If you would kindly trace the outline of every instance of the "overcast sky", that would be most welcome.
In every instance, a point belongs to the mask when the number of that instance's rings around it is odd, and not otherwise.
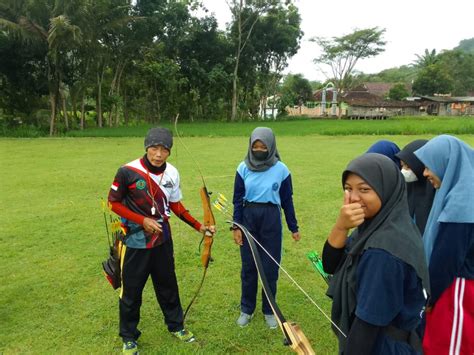
[[[360,61],[356,66],[357,70],[367,73],[376,73],[386,69],[412,63],[416,58],[415,54],[423,54],[425,49],[440,51],[444,49],[451,49],[457,46],[461,40],[474,37],[474,0],[452,0],[448,1],[436,0],[342,0],[336,1],[294,0],[302,19],[301,27],[304,33],[298,53],[291,59],[285,73],[300,73],[310,80],[325,80],[325,76],[312,62],[320,53],[318,46],[309,40],[315,36],[326,37],[338,37],[352,32],[356,29],[360,29],[378,26],[387,29],[384,38],[387,43],[384,52],[376,57]],[[231,20],[231,15],[225,0],[204,0],[203,2],[208,9],[215,14],[221,28],[225,29],[225,24]]]

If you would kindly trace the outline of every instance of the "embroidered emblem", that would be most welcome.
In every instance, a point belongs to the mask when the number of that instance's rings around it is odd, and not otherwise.
[[[273,191],[277,191],[279,186],[278,187],[278,183],[275,182],[272,186],[272,189]]]
[[[166,181],[164,185],[163,183],[163,187],[168,188],[172,188],[173,186],[172,182],[170,181]]]
[[[136,185],[137,189],[142,190],[146,187],[146,182],[143,180],[138,180],[136,183]]]

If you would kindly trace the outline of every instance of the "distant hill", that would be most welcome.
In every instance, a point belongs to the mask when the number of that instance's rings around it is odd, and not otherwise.
[[[472,39],[467,39],[460,41],[459,45],[458,46],[453,49],[455,50],[461,50],[470,53],[474,53],[474,38],[470,38]]]

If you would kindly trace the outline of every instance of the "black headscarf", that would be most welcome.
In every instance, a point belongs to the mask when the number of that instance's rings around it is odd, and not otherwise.
[[[428,140],[419,139],[412,142],[405,146],[396,156],[405,162],[410,168],[416,176],[418,180],[414,182],[407,183],[407,192],[409,211],[410,215],[415,218],[415,222],[421,233],[423,235],[428,217],[432,206],[434,196],[436,191],[430,182],[423,175],[424,165],[416,156],[414,152],[426,144]]]
[[[419,232],[408,213],[404,179],[397,167],[388,157],[374,153],[367,153],[351,161],[342,175],[343,186],[350,172],[356,174],[372,187],[379,197],[382,203],[381,209],[372,219],[364,221],[351,235],[351,243],[347,246],[346,257],[334,275],[328,290],[328,294],[333,300],[331,319],[338,325],[344,333],[348,334],[353,320],[357,302],[356,298],[357,290],[357,269],[360,258],[364,251],[369,248],[383,249],[414,268],[425,289],[429,291],[428,272],[424,255],[423,244]],[[339,349],[344,350],[346,338],[335,330],[339,340]]]
[[[262,172],[267,170],[278,162],[280,158],[278,151],[276,147],[276,140],[273,132],[270,128],[264,127],[256,127],[253,131],[250,137],[249,142],[248,152],[244,160],[245,163],[248,168],[253,171]],[[260,140],[267,147],[268,151],[268,157],[264,160],[260,160],[256,159],[253,153],[252,148],[253,144],[258,140]]]

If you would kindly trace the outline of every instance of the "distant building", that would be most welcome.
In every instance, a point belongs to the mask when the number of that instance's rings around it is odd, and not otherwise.
[[[338,117],[340,112],[341,117],[352,119],[385,119],[392,116],[411,115],[420,115],[420,102],[412,101],[413,102],[406,101],[384,100],[383,98],[393,85],[384,83],[369,83],[359,86],[343,94],[337,98],[338,106],[336,110],[330,110],[333,99],[333,91],[326,91],[326,97],[323,101],[323,90],[321,89],[314,92],[312,100],[304,105],[286,109],[289,115],[305,115],[311,117]],[[322,102],[326,102],[325,108],[320,107]],[[368,85],[366,84],[381,84],[379,85]],[[369,92],[370,87],[374,92]]]
[[[459,97],[443,96],[420,96],[417,98],[421,105],[421,109],[430,115],[453,116],[474,115],[474,96]]]
[[[384,119],[396,116],[409,116],[432,115],[451,116],[474,115],[474,96],[459,97],[443,96],[423,96],[409,97],[402,101],[390,100],[385,99],[390,89],[395,84],[383,83],[365,83],[337,97],[338,106],[334,111],[333,98],[333,91],[326,91],[325,96],[322,89],[314,92],[311,102],[308,102],[304,105],[287,108],[287,112],[291,116],[326,117],[340,117],[352,119]],[[325,107],[320,106],[325,102]]]

